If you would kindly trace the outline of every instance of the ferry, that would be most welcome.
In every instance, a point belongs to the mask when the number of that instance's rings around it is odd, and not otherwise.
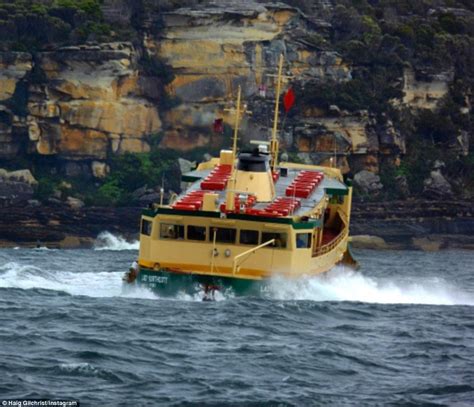
[[[246,151],[237,152],[239,121],[245,110],[241,108],[241,91],[239,86],[237,98],[232,149],[221,150],[219,156],[199,164],[196,169],[183,175],[182,179],[189,187],[165,205],[162,200],[143,211],[141,217],[139,254],[138,259],[124,277],[125,284],[144,286],[164,296],[172,296],[182,292],[189,294],[204,293],[204,299],[212,299],[216,291],[229,292],[235,295],[259,295],[267,291],[275,278],[291,279],[317,275],[327,272],[337,264],[344,263],[353,267],[357,264],[350,253],[349,231],[352,195],[352,185],[334,165],[320,166],[286,162],[279,162],[279,144],[277,133],[283,58],[280,58],[277,83],[273,128],[271,141],[251,141],[252,148]]]

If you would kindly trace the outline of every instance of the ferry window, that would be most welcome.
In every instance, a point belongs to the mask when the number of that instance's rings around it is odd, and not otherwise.
[[[216,236],[216,242],[223,243],[229,243],[234,244],[236,239],[236,229],[228,228],[216,228],[217,231]],[[211,238],[213,239],[213,236],[214,230],[213,230]]]
[[[240,243],[243,244],[254,245],[258,245],[258,242],[259,232],[255,230],[241,230],[240,233]]]
[[[298,233],[296,236],[296,247],[299,248],[310,248],[311,246],[311,234],[309,233]]]
[[[206,227],[189,225],[187,228],[187,239],[192,240],[205,241],[206,239]]]
[[[167,224],[162,223],[161,225],[160,223],[160,238],[165,239],[184,239],[184,227],[183,225],[179,225]]]
[[[261,239],[262,244],[272,239],[275,239],[275,242],[269,247],[282,248],[286,248],[287,246],[287,235],[286,233],[264,232],[262,234],[262,241]]]
[[[152,227],[152,222],[145,219],[142,219],[141,228],[141,234],[143,234],[149,236],[151,235]]]

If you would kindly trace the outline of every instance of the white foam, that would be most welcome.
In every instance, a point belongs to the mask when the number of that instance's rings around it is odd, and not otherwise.
[[[15,262],[10,262],[0,267],[0,288],[10,288],[31,289],[38,288],[65,292],[72,295],[82,295],[92,297],[115,297],[119,296],[131,298],[155,299],[159,298],[146,288],[135,287],[125,290],[123,288],[122,278],[123,272],[69,272],[65,271],[55,272],[45,270],[29,265],[21,265]]]
[[[109,232],[105,231],[106,232],[102,232],[98,235],[94,244],[94,250],[109,250],[113,251],[130,250],[139,250],[139,241],[129,242],[121,236],[116,236]]]
[[[64,363],[59,365],[60,369],[68,373],[73,372],[91,373],[96,374],[99,370],[92,365],[86,362],[82,362],[84,363]]]
[[[288,300],[337,301],[355,301],[371,303],[398,304],[463,305],[474,305],[474,293],[466,292],[441,278],[423,278],[414,276],[411,280],[399,281],[388,278],[373,278],[365,276],[361,273],[342,267],[337,267],[327,274],[317,277],[306,277],[295,280],[279,278],[273,280],[269,292],[270,297],[275,299]]]
[[[330,272],[320,277],[307,277],[293,280],[278,278],[272,280],[268,295],[269,299],[288,300],[334,301],[355,301],[371,303],[453,305],[474,305],[474,293],[465,291],[441,278],[426,278],[414,276],[409,280],[396,280],[388,278],[374,278],[365,276],[361,273],[338,267]],[[128,286],[124,289],[122,280],[123,272],[76,272],[44,270],[31,265],[23,265],[13,261],[0,266],[0,288],[12,288],[29,289],[38,288],[65,292],[71,295],[82,295],[92,297],[118,297],[148,299],[160,299],[158,295],[143,287]],[[194,295],[178,294],[175,299],[181,301],[201,301],[205,293],[199,292]],[[232,293],[216,291],[215,301],[222,301],[233,297]]]

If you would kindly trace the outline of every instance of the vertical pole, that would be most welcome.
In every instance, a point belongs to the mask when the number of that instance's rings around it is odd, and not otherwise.
[[[237,153],[237,147],[238,133],[240,117],[241,112],[240,108],[241,96],[241,87],[240,85],[238,86],[237,101],[235,120],[234,126],[233,145],[233,149],[232,147],[234,161],[235,160]]]
[[[231,177],[229,181],[227,190],[226,195],[226,209],[232,212],[235,208],[234,200],[235,194],[236,174],[235,161],[237,157],[237,147],[238,133],[240,118],[241,110],[240,106],[241,100],[241,85],[238,86],[237,101],[236,112],[234,125],[234,129],[232,153],[232,161],[233,159],[232,168],[232,172]]]
[[[211,273],[213,273],[214,269],[214,259],[216,251],[216,240],[217,228],[214,228],[213,232],[213,243],[211,255]]]
[[[283,60],[283,54],[280,54],[279,65],[278,70],[277,85],[275,99],[275,105],[274,120],[272,132],[271,148],[272,160],[271,164],[272,166],[272,171],[275,172],[277,164],[278,156],[278,149],[279,151],[277,136],[278,117],[279,111],[279,100],[281,89],[282,74]]]

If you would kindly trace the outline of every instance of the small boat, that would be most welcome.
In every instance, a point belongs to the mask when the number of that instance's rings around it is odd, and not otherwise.
[[[196,169],[182,176],[188,187],[168,205],[161,202],[143,210],[141,218],[139,258],[124,278],[125,283],[149,287],[161,295],[175,295],[180,292],[191,294],[203,291],[205,300],[213,298],[216,291],[230,291],[235,295],[259,295],[266,292],[275,277],[293,279],[325,273],[339,263],[355,266],[349,247],[349,230],[352,195],[352,186],[344,181],[341,171],[333,166],[318,166],[278,161],[279,142],[277,136],[277,129],[283,58],[280,59],[272,137],[270,141],[252,141],[253,149],[237,153],[237,135],[242,112],[240,87],[237,97],[233,143],[232,149],[222,150],[219,156],[198,165]]]

